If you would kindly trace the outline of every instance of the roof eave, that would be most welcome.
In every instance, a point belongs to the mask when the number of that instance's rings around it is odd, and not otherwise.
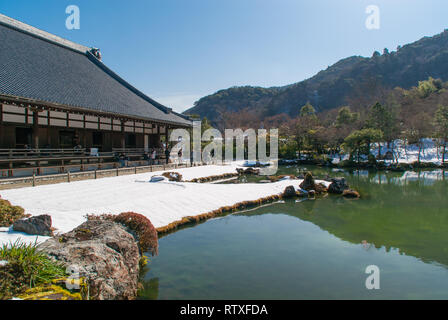
[[[72,111],[100,116],[100,115],[116,118],[123,118],[141,121],[146,121],[166,125],[171,125],[181,127],[192,127],[192,123],[190,124],[176,122],[150,118],[148,117],[142,117],[125,114],[109,112],[105,111],[98,110],[94,110],[82,107],[65,105],[57,103],[52,102],[42,101],[30,98],[0,94],[0,103],[8,102],[25,106],[27,105],[35,107],[53,108],[58,109],[65,111]],[[184,119],[188,121],[190,120]]]

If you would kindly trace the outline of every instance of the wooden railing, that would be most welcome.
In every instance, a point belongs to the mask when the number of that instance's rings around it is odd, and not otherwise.
[[[58,157],[69,156],[86,155],[90,155],[90,150],[82,148],[78,149],[52,149],[41,148],[37,149],[0,149],[0,158],[12,158],[10,159],[19,158],[28,158],[32,157],[36,158],[43,157]]]
[[[154,165],[147,165],[139,166],[133,163],[133,166],[121,167],[119,163],[107,163],[114,166],[111,168],[92,169],[87,171],[74,171],[76,166],[65,166],[64,168],[65,172],[53,174],[37,175],[34,171],[32,175],[4,179],[0,179],[0,187],[8,186],[12,187],[29,185],[36,186],[39,182],[44,181],[55,183],[62,181],[70,182],[74,179],[97,179],[98,177],[113,176],[117,176],[129,174],[136,174],[146,172],[151,172],[196,166],[200,166],[205,164],[189,164],[191,163],[179,164],[173,163],[167,164],[163,163]],[[5,170],[0,170],[0,174]],[[56,166],[55,168],[60,168]]]
[[[147,148],[149,149],[141,148],[112,148],[112,152],[115,153],[134,154],[144,154],[147,152],[153,151],[155,149],[158,156],[163,155],[164,155],[164,150],[163,148]]]
[[[112,148],[112,152],[117,153],[143,153],[147,151],[147,149],[143,148]]]
[[[64,173],[68,170],[82,171],[93,170],[100,170],[104,167],[110,166],[111,163],[116,163],[115,167],[166,164],[166,158],[162,148],[156,148],[157,155],[155,161],[151,159],[149,152],[143,148],[115,148],[110,152],[91,152],[96,150],[81,148],[79,149],[0,149],[0,178],[10,178],[20,176],[30,176],[34,174],[39,175]],[[124,154],[125,157],[120,156]]]
[[[114,156],[103,157],[90,157],[70,158],[70,161],[60,161],[60,164],[56,165],[48,165],[42,166],[40,165],[41,161],[35,161],[35,159],[29,159],[30,165],[21,166],[17,166],[18,162],[10,159],[4,161],[11,162],[8,168],[0,168],[0,180],[15,177],[28,177],[34,175],[41,176],[56,174],[60,174],[70,172],[81,172],[114,168],[128,168],[144,166],[162,166],[166,165],[166,159],[146,160],[139,159],[133,160],[116,161]],[[176,163],[175,165],[181,165],[183,164]],[[35,166],[31,164],[35,162]],[[12,166],[12,164],[16,164],[16,166]]]
[[[123,153],[127,155],[142,155],[147,152],[155,149],[153,148],[148,149],[142,148],[112,148],[112,152],[100,152],[96,153],[92,151],[92,149],[81,148],[79,149],[74,148],[68,149],[55,149],[39,148],[37,149],[0,149],[0,158],[8,158],[12,159],[17,158],[36,158],[74,156],[90,156],[98,154],[100,156],[108,156]],[[164,148],[155,148],[158,156],[164,155]]]

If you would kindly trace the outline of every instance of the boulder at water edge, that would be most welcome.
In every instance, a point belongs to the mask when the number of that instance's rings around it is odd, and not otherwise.
[[[106,220],[89,220],[68,233],[49,239],[38,247],[43,251],[72,270],[79,272],[79,276],[85,278],[89,286],[90,298],[99,300],[134,299],[137,295],[140,253],[137,243],[133,235],[127,231],[125,227],[120,224]]]

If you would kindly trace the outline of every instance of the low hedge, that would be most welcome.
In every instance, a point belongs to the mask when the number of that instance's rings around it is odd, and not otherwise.
[[[17,220],[25,218],[30,216],[31,215],[26,215],[24,210],[22,207],[18,206],[13,206],[9,201],[2,199],[0,199],[0,227],[9,227]]]

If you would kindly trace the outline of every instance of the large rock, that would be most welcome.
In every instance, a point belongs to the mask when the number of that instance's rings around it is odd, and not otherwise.
[[[89,287],[91,299],[105,300],[122,299],[134,299],[137,295],[140,253],[136,240],[132,234],[122,225],[108,220],[89,220],[73,230],[60,236],[48,240],[39,246],[39,249],[47,253],[52,257],[74,270],[79,270],[79,276],[86,278]]]
[[[307,172],[302,183],[300,184],[300,188],[301,188],[308,191],[310,190],[314,190],[315,188],[315,181],[311,172]]]
[[[52,226],[52,221],[51,216],[47,215],[38,215],[40,216],[31,217],[27,219],[23,219],[15,221],[13,225],[13,230],[16,231],[24,232],[31,235],[51,236],[53,235]]]
[[[337,194],[342,194],[344,191],[349,189],[349,187],[347,183],[346,182],[345,178],[333,178],[332,180],[331,178],[331,183],[328,188],[328,192],[330,193]]]
[[[314,191],[318,194],[322,194],[327,192],[328,190],[328,188],[324,185],[326,184],[320,183],[314,185]]]
[[[311,172],[307,172],[305,176],[304,175],[304,179],[300,185],[300,188],[307,191],[314,191],[316,195],[317,194],[322,194],[328,191],[325,185],[321,183],[316,184],[312,174]]]
[[[295,190],[294,186],[290,185],[292,186],[287,186],[284,191],[282,195],[285,198],[291,198],[297,196],[296,190]]]

